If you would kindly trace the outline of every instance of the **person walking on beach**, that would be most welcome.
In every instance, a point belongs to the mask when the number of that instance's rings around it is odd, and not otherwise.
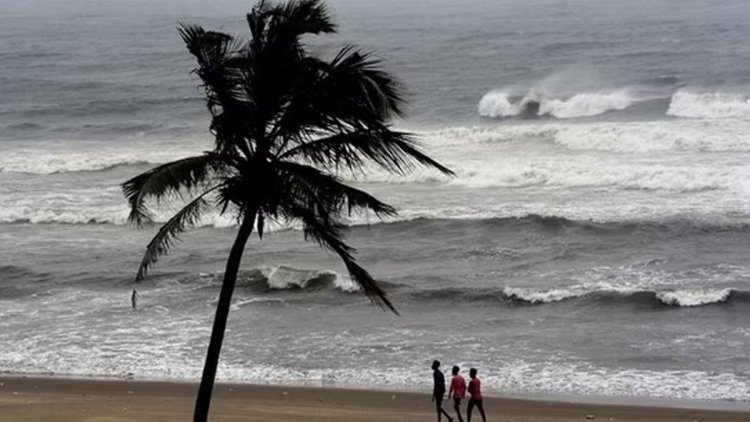
[[[460,409],[461,402],[465,396],[466,392],[466,382],[463,376],[459,375],[460,370],[459,366],[453,366],[452,371],[452,377],[449,392],[449,397],[452,397],[454,402],[454,408],[456,412],[459,422],[463,422]]]
[[[482,418],[483,422],[486,422],[485,412],[483,407],[481,391],[481,383],[477,375],[477,368],[471,368],[469,374],[471,379],[468,386],[468,390],[470,397],[467,407],[467,422],[471,422],[471,418],[474,406],[477,407]]]
[[[448,418],[448,422],[452,422],[453,420],[449,415],[442,407],[442,401],[446,391],[445,388],[445,379],[443,373],[439,370],[440,364],[439,360],[434,360],[432,364],[434,384],[432,399],[436,406],[437,418],[438,422],[441,422],[442,415],[444,415]]]

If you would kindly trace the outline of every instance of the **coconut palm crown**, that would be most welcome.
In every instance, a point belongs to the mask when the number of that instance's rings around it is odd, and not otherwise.
[[[261,239],[267,221],[299,224],[306,238],[339,255],[352,278],[374,303],[395,312],[395,308],[373,277],[354,260],[355,250],[344,242],[346,216],[354,211],[373,211],[379,218],[396,214],[395,208],[343,182],[340,173],[363,173],[372,165],[401,176],[424,166],[450,175],[451,171],[421,152],[411,134],[393,130],[387,122],[403,114],[403,94],[400,84],[380,67],[380,63],[368,53],[347,45],[330,61],[309,55],[303,43],[303,36],[334,33],[336,29],[324,4],[319,0],[294,0],[281,4],[258,3],[247,16],[249,37],[239,38],[193,25],[180,25],[179,33],[197,62],[195,72],[201,80],[211,118],[210,130],[216,141],[212,151],[160,165],[123,183],[123,190],[130,206],[129,220],[138,227],[153,220],[152,204],[179,197],[187,204],[164,223],[148,245],[135,278],[140,282],[160,256],[167,253],[179,234],[196,225],[205,213],[214,210],[236,216],[239,228],[227,262],[194,419],[205,421],[232,294],[245,244],[254,229]]]

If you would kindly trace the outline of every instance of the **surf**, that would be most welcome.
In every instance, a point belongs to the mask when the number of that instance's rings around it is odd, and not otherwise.
[[[640,100],[635,97],[626,89],[607,92],[584,92],[567,97],[555,96],[545,96],[531,91],[521,98],[502,91],[490,91],[481,98],[477,107],[480,116],[495,118],[507,118],[512,117],[533,118],[549,116],[558,119],[571,119],[597,116],[612,111],[625,110]]]

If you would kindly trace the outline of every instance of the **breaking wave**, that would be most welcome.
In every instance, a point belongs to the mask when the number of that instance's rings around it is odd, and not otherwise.
[[[70,195],[64,202],[61,200],[44,202],[42,197],[40,203],[44,206],[36,206],[30,203],[16,203],[0,211],[0,223],[9,224],[54,224],[77,225],[110,225],[123,226],[128,225],[128,210],[122,203],[95,203],[88,206],[82,205],[75,206],[74,203],[78,196]],[[205,215],[196,226],[203,227],[231,227],[237,224],[231,214],[220,215],[218,211]],[[174,214],[174,210],[158,210],[154,219],[157,225],[164,223]],[[80,204],[85,202],[87,197],[82,197]]]
[[[673,95],[667,113],[668,115],[677,117],[718,119],[727,118],[750,118],[750,99],[747,95],[730,93],[716,92],[699,93],[686,90],[680,90]]]
[[[750,292],[738,291],[730,289],[703,289],[699,290],[682,290],[666,292],[661,292],[656,294],[656,298],[664,304],[672,306],[688,307],[727,302],[733,294],[736,300],[739,295],[746,302],[750,297]]]
[[[277,266],[252,268],[240,271],[237,282],[237,288],[247,288],[259,292],[312,290],[333,289],[343,292],[356,292],[360,290],[359,286],[347,275],[343,275],[331,270],[315,270],[301,269],[283,265]],[[202,274],[202,278],[207,279],[212,283],[219,283],[223,274],[218,272],[209,274]]]
[[[675,117],[713,119],[750,118],[750,96],[742,93],[716,92],[704,92],[690,88],[678,90],[670,96],[640,96],[627,89],[609,91],[583,92],[568,96],[563,96],[548,94],[540,94],[533,89],[524,95],[516,95],[503,90],[493,90],[486,93],[478,103],[478,112],[481,116],[493,118],[509,118],[513,117],[532,118],[547,116],[559,119],[568,119],[598,116],[609,112],[625,110],[640,102],[659,98],[670,99],[665,115]]]
[[[74,141],[62,143],[41,143],[5,151],[0,156],[0,173],[18,173],[46,175],[59,173],[100,171],[107,170],[120,166],[146,164],[159,164],[200,152],[206,145],[191,141],[184,144],[169,144],[154,142],[128,142],[126,146],[119,143],[108,144]]]
[[[530,118],[542,116],[550,116],[560,119],[565,119],[596,116],[611,111],[623,110],[629,107],[639,100],[631,95],[626,89],[610,92],[601,92],[581,93],[568,97],[556,97],[546,98],[532,92],[523,97],[513,96],[503,91],[491,91],[484,95],[478,105],[478,111],[481,116],[494,118],[503,117],[525,117]]]
[[[485,302],[503,303],[511,305],[541,305],[572,301],[598,303],[602,302],[611,303],[620,303],[668,307],[691,307],[711,305],[745,303],[750,302],[750,291],[731,289],[716,289],[702,288],[664,291],[642,290],[627,288],[614,288],[602,290],[592,290],[578,286],[564,287],[548,289],[538,289],[511,287],[505,287],[501,289],[440,289],[415,292],[409,294],[412,298],[425,301],[442,300]]]

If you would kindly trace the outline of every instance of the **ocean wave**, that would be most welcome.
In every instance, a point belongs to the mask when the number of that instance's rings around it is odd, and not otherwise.
[[[0,296],[0,300],[12,300],[32,294],[35,286],[55,279],[55,275],[36,271],[25,267],[14,265],[0,265]]]
[[[108,152],[96,153],[92,152],[52,153],[45,151],[36,151],[24,150],[22,151],[13,151],[4,155],[0,160],[0,172],[11,173],[39,174],[43,175],[68,172],[105,171],[121,166],[149,164],[157,164],[178,158],[176,155],[155,152],[147,154],[140,153],[136,151]]]
[[[481,98],[478,105],[478,111],[481,116],[494,118],[503,117],[527,117],[550,116],[560,119],[566,119],[597,116],[611,111],[624,110],[640,100],[624,89],[610,92],[586,92],[573,95],[569,97],[554,97],[546,98],[532,92],[521,98],[502,91],[490,91]]]
[[[563,234],[567,232],[589,234],[600,238],[609,236],[618,237],[625,235],[640,239],[665,236],[676,237],[698,235],[731,233],[735,234],[750,233],[750,223],[721,223],[714,221],[700,221],[684,219],[676,219],[657,221],[636,220],[628,221],[610,221],[576,220],[550,215],[529,214],[525,216],[513,217],[499,217],[475,219],[419,218],[398,221],[384,222],[366,226],[367,231],[377,229],[389,234],[407,234],[411,237],[435,236],[439,233],[459,232],[468,234],[474,232],[483,234],[520,232],[525,233],[548,233]],[[468,248],[466,253],[482,253]]]
[[[101,191],[100,196],[110,196],[109,201],[102,198],[101,202],[92,202],[86,195],[73,195],[43,196],[37,200],[24,200],[0,210],[0,224],[24,224],[87,225],[104,225],[125,226],[129,224],[128,219],[129,212],[118,186],[109,189]],[[217,209],[206,213],[197,223],[195,227],[214,227],[219,228],[232,227],[236,225],[236,220],[231,213],[221,215]],[[167,221],[180,208],[176,206],[157,206],[154,215],[154,224],[158,226]],[[272,224],[268,224],[267,231],[274,231],[280,229]]]
[[[572,162],[560,162],[543,164],[531,163],[527,164],[519,163],[500,169],[476,166],[474,170],[459,173],[458,178],[446,182],[451,185],[472,188],[503,187],[507,188],[548,187],[562,188],[605,187],[615,190],[629,191],[634,190],[685,193],[705,192],[724,189],[729,190],[736,186],[736,182],[744,173],[744,169],[702,169],[668,166],[647,166],[612,165],[608,167],[605,163],[587,168],[578,167]]]
[[[627,91],[623,90],[610,93],[587,93],[577,94],[567,99],[548,99],[541,102],[539,111],[540,115],[550,115],[559,118],[569,118],[586,117],[599,115],[610,111],[623,110],[631,106],[636,100]]]
[[[686,157],[665,154],[657,160],[647,154],[658,152],[703,153],[750,152],[750,123],[741,121],[673,121],[567,124],[549,122],[541,124],[512,124],[496,126],[456,127],[418,133],[425,146],[436,152],[435,156],[453,169],[457,176],[452,178],[429,170],[420,170],[402,177],[375,170],[359,178],[363,181],[388,184],[436,184],[470,188],[500,187],[507,188],[548,187],[557,188],[602,187],[616,191],[642,190],[687,193],[723,190],[744,193],[741,181],[747,179],[747,169],[738,165],[721,165],[692,154]],[[580,152],[607,152],[623,154],[610,160]]]
[[[673,95],[667,113],[668,115],[677,117],[718,119],[731,118],[750,118],[750,97],[742,94],[718,92],[695,92],[688,90],[680,90]]]
[[[35,131],[42,130],[46,128],[45,126],[37,123],[31,122],[21,122],[17,123],[6,125],[6,129],[10,130],[27,131]]]
[[[505,230],[535,230],[548,231],[577,230],[592,231],[602,235],[610,235],[638,233],[647,236],[657,233],[681,236],[693,233],[721,233],[729,231],[735,233],[750,231],[749,220],[719,219],[713,214],[707,217],[695,216],[645,218],[641,209],[630,218],[617,219],[573,218],[551,214],[538,214],[531,212],[519,215],[511,213],[463,210],[463,214],[441,215],[442,210],[432,210],[424,214],[414,212],[404,212],[395,217],[381,220],[373,216],[350,216],[348,223],[353,231],[361,227],[398,233],[428,231],[423,234],[427,235],[436,230],[471,230],[475,229],[488,231]],[[128,226],[127,210],[120,206],[94,208],[93,210],[77,209],[64,212],[55,212],[43,209],[36,210],[25,206],[13,212],[0,211],[0,224],[104,225],[117,226]],[[223,215],[215,211],[207,214],[196,224],[196,228],[224,228],[235,227],[237,223],[231,212]],[[265,232],[274,232],[300,229],[298,225],[267,221]],[[154,225],[142,229],[153,232],[172,214],[166,209],[156,214]]]
[[[750,298],[750,292],[740,291],[729,289],[700,289],[698,290],[681,290],[665,292],[660,292],[656,294],[656,298],[661,302],[670,306],[686,307],[699,306],[709,304],[715,304],[725,302],[732,298],[735,300],[739,299],[746,301]]]
[[[237,283],[237,288],[247,288],[257,292],[290,291],[332,289],[348,293],[360,291],[360,287],[347,275],[343,275],[331,270],[315,270],[301,269],[289,266],[279,265],[281,266],[260,267],[241,270],[238,276]],[[223,273],[201,274],[201,278],[213,284],[220,284]]]
[[[491,152],[484,155],[485,160],[475,160],[451,166],[457,177],[448,177],[429,170],[419,171],[404,177],[399,177],[383,172],[372,172],[359,181],[394,185],[405,184],[430,184],[473,189],[480,189],[493,187],[515,189],[540,187],[545,188],[605,188],[613,192],[638,190],[645,191],[687,193],[715,191],[742,191],[744,185],[738,182],[746,179],[747,170],[740,166],[695,166],[682,162],[645,163],[633,160],[610,161],[592,159],[586,156],[568,158],[563,156],[542,160],[527,159],[523,157],[498,164],[498,160],[490,156]],[[593,140],[587,144],[585,138],[576,138],[572,132],[557,132],[550,142],[569,145],[573,148],[607,148],[606,140]],[[611,145],[612,149],[623,148],[619,145]]]
[[[750,152],[750,138],[748,125],[743,122],[726,122],[697,121],[693,122],[681,122],[677,124],[669,122],[630,122],[614,124],[608,123],[556,127],[551,142],[572,150],[608,151],[626,153],[644,153],[662,151],[731,152]]]
[[[486,149],[501,147],[513,147],[539,143],[549,143],[575,151],[600,151],[624,153],[643,153],[660,151],[701,152],[750,152],[750,124],[745,121],[731,120],[727,121],[701,120],[681,121],[671,120],[669,121],[637,122],[623,122],[569,123],[549,122],[529,124],[524,123],[488,126],[459,126],[430,131],[421,131],[416,133],[426,146],[433,148],[448,149],[472,147]]]
[[[33,277],[40,275],[39,273],[30,269],[24,267],[13,265],[0,265],[0,274],[2,274],[2,282],[10,281],[15,282],[21,280],[27,281],[28,278]]]
[[[478,289],[466,288],[454,288],[419,291],[410,293],[411,298],[423,301],[447,300],[461,302],[503,303],[510,305],[545,305],[572,301],[588,303],[616,303],[673,307],[694,307],[698,306],[743,303],[750,302],[750,291],[725,288],[721,289],[700,288],[662,291],[635,289],[631,287],[621,287],[613,286],[609,289],[595,290],[581,286],[562,287],[547,289],[540,289],[513,287],[506,286],[501,289],[489,288]]]
[[[627,88],[608,91],[581,92],[566,96],[541,93],[534,88],[522,95],[515,94],[510,90],[491,90],[482,97],[477,106],[479,115],[492,118],[503,118],[520,117],[531,118],[547,116],[559,119],[569,119],[598,116],[609,112],[625,110],[640,102],[657,99],[670,99],[665,115],[677,117],[713,119],[750,118],[750,95],[741,93],[721,92],[706,92],[701,90],[687,88],[681,89],[671,95],[640,95]]]
[[[62,142],[42,142],[24,145],[17,148],[7,147],[0,156],[0,173],[20,173],[46,175],[58,173],[100,171],[111,169],[118,166],[148,164],[159,164],[201,152],[208,145],[197,140],[191,140],[185,143],[165,142],[158,142],[154,140],[145,140],[136,142],[109,143],[78,141]]]

